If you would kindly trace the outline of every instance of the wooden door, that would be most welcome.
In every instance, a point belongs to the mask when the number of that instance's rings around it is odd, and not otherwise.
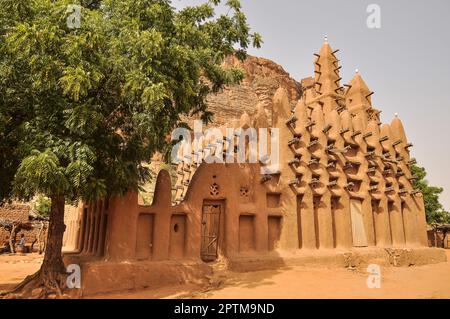
[[[365,229],[363,216],[361,206],[362,208],[362,204],[360,200],[351,199],[350,203],[351,215],[352,225],[353,247],[367,247],[368,245],[366,233]]]
[[[222,205],[204,205],[202,214],[201,255],[201,259],[206,262],[210,262],[216,260],[218,256],[218,250],[220,227],[220,217],[222,209]]]

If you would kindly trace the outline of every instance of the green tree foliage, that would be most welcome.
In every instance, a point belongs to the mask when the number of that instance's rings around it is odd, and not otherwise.
[[[208,94],[217,92],[225,85],[239,82],[244,77],[240,69],[223,69],[222,64],[226,56],[234,54],[243,59],[249,46],[260,47],[261,39],[258,34],[252,34],[238,0],[224,1],[229,14],[217,15],[214,10],[223,1],[213,0],[177,11],[168,0],[106,0],[102,1],[48,0],[0,0],[0,201],[14,196],[27,200],[39,193],[52,198],[52,211],[49,236],[62,237],[63,225],[52,227],[56,212],[63,210],[64,200],[94,200],[123,193],[135,189],[150,176],[148,170],[142,163],[149,160],[154,152],[163,150],[167,145],[166,137],[185,115],[199,115],[207,122],[213,115],[207,110],[205,99]],[[70,28],[66,20],[72,13],[67,10],[69,3],[82,5],[80,28]],[[59,250],[58,246],[48,245],[48,249]]]
[[[48,198],[44,196],[40,195],[39,194],[35,201],[34,208],[40,215],[44,217],[48,217],[50,216],[51,204],[51,200]]]
[[[443,206],[439,201],[439,195],[443,192],[443,188],[432,186],[431,187],[426,179],[427,172],[426,174],[425,168],[414,165],[411,168],[412,174],[418,178],[414,182],[414,188],[420,190],[423,195],[427,220],[428,224],[441,223],[450,223],[450,214],[444,210]]]
[[[71,199],[82,198],[88,200],[101,196],[124,193],[148,177],[148,173],[141,163],[157,150],[162,149],[167,141],[163,139],[179,121],[181,115],[201,114],[206,121],[212,116],[206,109],[205,98],[209,93],[218,91],[223,85],[237,82],[242,79],[242,71],[235,69],[226,70],[221,67],[224,57],[236,51],[239,57],[244,58],[246,48],[252,44],[260,46],[260,35],[251,35],[245,16],[241,11],[239,1],[226,2],[233,14],[214,17],[214,7],[221,1],[212,1],[177,12],[170,6],[170,1],[159,0],[121,1],[103,1],[99,9],[82,8],[81,29],[69,29],[66,24],[67,6],[74,1],[16,0],[2,0],[1,19],[2,24],[0,96],[1,100],[0,123],[10,127],[0,131],[12,134],[1,147],[9,147],[2,155],[16,153],[1,164],[11,166],[10,173],[4,180],[10,179],[21,160],[15,181],[15,193],[27,199],[38,191],[49,195],[58,191]],[[9,189],[1,192],[7,196]]]

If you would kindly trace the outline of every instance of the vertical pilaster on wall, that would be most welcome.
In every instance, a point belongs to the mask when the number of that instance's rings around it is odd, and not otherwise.
[[[420,245],[424,247],[428,247],[427,225],[423,196],[422,194],[418,194],[414,196],[414,201],[417,211],[417,218],[419,235]]]
[[[298,226],[299,247],[302,249],[317,249],[317,243],[318,233],[316,233],[316,220],[314,212],[313,193],[310,183],[312,179],[312,172],[309,166],[312,160],[312,156],[307,147],[311,142],[311,137],[310,128],[313,123],[308,113],[308,108],[305,102],[306,96],[304,95],[297,104],[294,113],[296,121],[290,125],[292,138],[297,138],[298,142],[290,147],[293,152],[290,159],[291,163],[290,166],[293,173],[290,177],[294,184],[290,185],[297,197],[297,210],[299,215],[297,228]]]
[[[299,249],[297,210],[297,202],[296,195],[289,186],[290,182],[295,176],[288,164],[292,157],[292,153],[289,149],[289,142],[292,138],[292,133],[286,123],[293,115],[287,93],[285,89],[279,87],[273,99],[273,115],[274,127],[279,128],[280,160],[280,179],[279,184],[282,185],[280,204],[283,216],[283,225],[280,236],[280,245],[286,249]]]
[[[392,246],[392,234],[390,220],[389,201],[387,193],[385,192],[387,183],[385,174],[386,170],[391,169],[388,163],[383,160],[384,149],[380,141],[381,135],[378,121],[372,119],[369,121],[363,136],[367,146],[366,153],[366,157],[369,164],[368,169],[372,169],[368,174],[371,182],[369,190],[373,201],[378,201],[379,205],[377,210],[372,209],[375,213],[374,219],[375,223],[376,242],[377,246],[386,247]]]

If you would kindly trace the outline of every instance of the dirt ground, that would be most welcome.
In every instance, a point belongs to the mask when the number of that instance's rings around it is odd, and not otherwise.
[[[0,255],[0,292],[6,291],[12,288],[19,283],[26,277],[38,271],[43,260],[43,256],[36,253],[31,254],[18,254],[14,255],[4,254]]]
[[[95,298],[143,298],[147,299],[158,298],[240,298],[244,299],[251,298],[364,298],[441,298],[450,299],[450,251],[447,251],[448,262],[444,263],[414,267],[405,267],[401,268],[387,267],[381,269],[381,289],[368,289],[366,281],[369,274],[364,272],[339,268],[315,267],[292,267],[275,270],[244,273],[226,273],[215,279],[210,287],[201,287],[197,285],[185,285],[151,290],[119,293],[95,296]],[[35,254],[23,256],[0,256],[0,291],[8,289],[12,287],[28,275],[38,270],[42,257]]]

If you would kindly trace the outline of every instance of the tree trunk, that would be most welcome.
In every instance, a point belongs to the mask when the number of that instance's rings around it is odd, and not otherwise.
[[[65,230],[64,215],[65,200],[64,196],[51,196],[51,214],[48,228],[47,243],[45,247],[45,254],[43,262],[39,271],[33,275],[29,276],[11,292],[8,294],[13,298],[42,298],[63,297],[63,291],[66,286],[66,282],[67,275],[63,261],[62,256],[63,235]]]
[[[45,254],[42,266],[41,267],[41,272],[48,273],[65,273],[65,269],[62,257],[62,252],[63,238],[65,230],[64,217],[65,200],[63,196],[51,196],[51,211],[47,239],[47,244],[45,250]]]

